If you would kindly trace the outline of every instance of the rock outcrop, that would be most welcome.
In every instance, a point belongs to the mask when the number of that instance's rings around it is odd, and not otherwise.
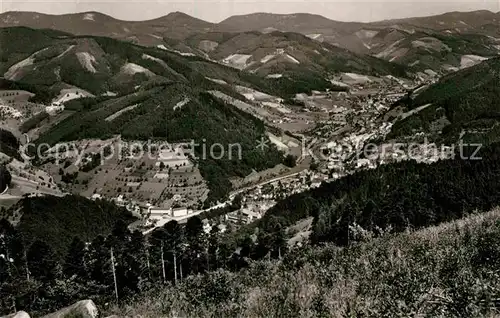
[[[19,312],[5,316],[0,317],[1,318],[30,318],[30,315],[24,311],[19,311]]]
[[[71,317],[88,318],[97,318],[99,315],[98,310],[95,304],[92,300],[82,300],[70,306],[64,308],[54,313],[48,314],[42,318],[67,318]]]

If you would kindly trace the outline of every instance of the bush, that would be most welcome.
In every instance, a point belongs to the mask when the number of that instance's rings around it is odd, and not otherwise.
[[[1,165],[0,168],[0,192],[3,192],[10,185],[12,178],[10,173],[4,165]]]
[[[296,166],[296,162],[297,158],[295,156],[291,155],[287,155],[284,160],[284,164],[289,167],[292,168]]]

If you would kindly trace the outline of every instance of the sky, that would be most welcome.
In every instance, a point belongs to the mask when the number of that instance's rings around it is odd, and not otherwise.
[[[101,12],[123,20],[144,20],[156,18],[175,11],[180,11],[201,19],[212,22],[219,22],[230,16],[256,12],[293,13],[303,12],[323,15],[331,19],[342,21],[355,21],[366,22],[390,19],[433,15],[453,11],[469,11],[486,9],[495,12],[500,11],[500,0],[465,0],[461,1],[453,0],[416,0],[412,1],[384,0],[326,0],[320,1],[300,0],[289,1],[280,0],[252,0],[177,0],[173,1],[157,0],[67,0],[0,0],[0,12],[11,11],[34,11],[52,14],[59,14],[92,11]]]

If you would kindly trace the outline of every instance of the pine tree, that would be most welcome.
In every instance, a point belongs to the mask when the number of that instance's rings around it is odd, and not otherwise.
[[[2,192],[10,185],[11,181],[12,178],[10,173],[5,166],[6,165],[0,165],[0,193]]]
[[[281,227],[274,233],[273,234],[273,250],[272,257],[281,260],[282,258],[286,253],[288,249],[287,240],[285,229],[285,228]]]
[[[201,220],[198,216],[194,216],[188,220],[185,230],[187,244],[188,244],[187,262],[186,265],[190,267],[185,269],[187,274],[203,272],[206,268],[205,240],[203,228],[203,224]]]
[[[228,269],[228,263],[230,258],[234,251],[231,247],[228,241],[223,238],[221,238],[220,243],[218,247],[217,254],[217,260],[218,268]]]
[[[363,218],[362,222],[367,225],[366,229],[370,231],[373,231],[376,225],[376,216],[380,214],[379,213],[377,205],[370,199],[363,210],[362,218]]]
[[[207,252],[208,256],[207,255],[208,263],[208,270],[215,270],[220,267],[219,266],[218,253],[219,245],[219,241],[220,231],[218,226],[217,225],[213,225],[210,232],[208,242],[208,248]]]
[[[286,238],[285,227],[281,224],[280,220],[276,218],[272,218],[270,221],[271,225],[270,226],[271,231],[270,236],[270,245],[271,257],[276,259],[280,259],[285,254],[287,246],[287,242]]]
[[[65,261],[63,268],[63,273],[69,278],[75,276],[79,279],[87,279],[87,272],[85,263],[86,249],[86,245],[82,240],[77,237],[75,237],[70,245],[68,252],[66,256]]]
[[[148,239],[149,253],[149,260],[151,275],[154,281],[163,281],[163,269],[162,258],[165,248],[165,240],[166,234],[164,229],[162,228],[153,231],[153,232]]]
[[[16,234],[15,228],[5,219],[1,219],[0,222],[0,281],[5,281],[13,275],[13,260],[12,244],[15,238]]]
[[[174,220],[169,222],[164,226],[165,236],[165,247],[166,251],[165,255],[168,266],[169,279],[173,280],[175,282],[179,276],[178,267],[180,263],[183,259],[183,247],[185,240],[183,228],[179,225],[177,221]]]
[[[312,226],[313,230],[310,236],[311,243],[316,244],[323,241],[329,237],[329,233],[332,227],[331,219],[333,212],[330,208],[324,205],[319,209],[318,215],[314,217]]]
[[[113,280],[109,263],[109,254],[110,256],[109,248],[106,243],[104,238],[101,236],[97,236],[92,242],[90,246],[89,257],[89,262],[90,273],[91,279],[100,285],[112,286]]]
[[[120,220],[116,222],[111,234],[108,238],[107,240],[110,245],[111,245],[116,249],[120,250],[124,248],[126,243],[130,241],[131,237],[131,234],[126,223],[122,220]]]
[[[126,264],[127,269],[126,274],[127,279],[126,282],[127,287],[133,291],[139,291],[142,289],[144,281],[147,279],[148,275],[146,248],[144,237],[140,231],[134,231],[131,236],[131,239],[126,245],[123,258]]]
[[[186,225],[185,232],[186,237],[188,244],[193,245],[199,244],[202,238],[203,232],[203,225],[202,221],[198,216],[194,216],[189,219]]]
[[[254,250],[254,243],[251,237],[250,236],[246,236],[241,244],[240,256],[244,258],[246,258],[250,257]]]
[[[34,278],[43,282],[50,282],[60,276],[61,269],[59,265],[58,261],[51,247],[44,242],[37,240],[30,247],[28,251],[27,256],[28,267],[30,272]]]
[[[29,272],[27,266],[27,258],[26,260],[27,252],[22,237],[20,233],[16,231],[15,235],[11,242],[11,257],[13,261],[15,272],[14,274],[18,276],[23,278],[23,280],[29,281]]]
[[[257,243],[255,247],[254,254],[254,259],[257,260],[263,259],[269,254],[271,245],[271,236],[267,233],[266,232],[262,230],[258,232],[257,239]]]
[[[184,243],[184,232],[182,228],[178,223],[178,222],[174,220],[169,222],[164,226],[165,236],[166,245],[169,251],[177,249],[180,245]]]
[[[119,220],[115,225],[111,233],[106,240],[106,244],[111,252],[111,249],[113,252],[114,269],[113,276],[116,279],[118,287],[118,292],[121,298],[132,294],[135,290],[137,286],[137,277],[129,277],[129,265],[128,263],[130,255],[126,252],[131,240],[131,234],[126,223],[122,220]],[[110,253],[107,259],[109,259],[108,266],[112,266],[111,262]]]

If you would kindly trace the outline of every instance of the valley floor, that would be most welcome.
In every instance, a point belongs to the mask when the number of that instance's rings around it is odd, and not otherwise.
[[[169,286],[152,292],[139,299],[129,300],[127,304],[107,309],[107,314],[115,314],[121,317],[304,317],[470,317],[496,316],[500,314],[500,207],[487,213],[473,215],[457,221],[421,230],[397,234],[390,234],[345,248],[330,246],[307,248],[290,252],[280,263],[256,262],[240,273],[221,271],[186,279],[177,286]]]

